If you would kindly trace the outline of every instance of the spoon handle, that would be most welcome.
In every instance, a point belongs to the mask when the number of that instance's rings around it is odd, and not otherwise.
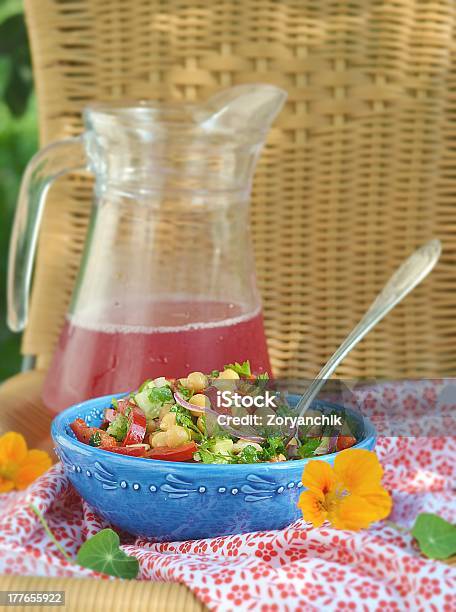
[[[392,276],[372,304],[361,320],[347,337],[320,371],[317,376],[308,387],[298,403],[296,408],[300,416],[304,415],[313,400],[325,382],[332,374],[339,364],[358,342],[365,337],[367,333],[411,291],[428,275],[438,261],[441,251],[441,242],[435,238],[421,247],[405,260]]]

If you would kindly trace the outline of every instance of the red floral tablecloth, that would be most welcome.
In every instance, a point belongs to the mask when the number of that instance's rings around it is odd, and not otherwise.
[[[384,524],[380,524],[360,533],[338,531],[328,527],[315,529],[300,521],[281,531],[252,533],[191,542],[161,543],[123,538],[123,549],[139,559],[141,568],[140,579],[183,582],[212,610],[284,610],[391,611],[413,610],[455,612],[456,608],[456,569],[442,563],[428,560],[421,556],[410,536]],[[26,575],[63,576],[94,576],[91,571],[67,563],[48,537],[27,504],[33,503],[43,512],[53,532],[71,556],[75,554],[84,540],[106,526],[81,500],[67,480],[59,463],[24,492],[0,495],[0,573]],[[409,527],[419,512],[435,512],[452,522],[456,521],[455,477],[456,467],[456,437],[422,437],[380,438],[376,449],[385,469],[384,485],[393,493],[394,508],[391,520]]]

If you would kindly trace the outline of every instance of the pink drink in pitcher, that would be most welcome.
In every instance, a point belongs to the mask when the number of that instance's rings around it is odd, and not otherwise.
[[[253,373],[270,371],[250,231],[249,203],[254,169],[270,126],[285,102],[286,92],[272,85],[255,83],[236,86],[216,93],[203,103],[163,103],[151,101],[95,103],[84,110],[85,134],[57,142],[40,151],[30,162],[22,184],[11,243],[8,291],[8,318],[11,329],[22,330],[27,322],[28,299],[39,220],[50,183],[67,172],[87,170],[94,174],[93,206],[69,310],[43,390],[43,401],[54,414],[84,399],[135,389],[145,378],[186,376],[191,371],[209,372],[231,362],[250,360]],[[63,272],[72,274],[72,267],[59,263]]]
[[[209,372],[229,363],[249,359],[253,373],[271,372],[265,340],[261,310],[245,314],[238,305],[219,302],[162,302],[150,303],[150,326],[134,327],[124,323],[129,314],[117,312],[109,317],[113,322],[106,326],[92,327],[77,320],[67,320],[58,345],[43,391],[43,398],[47,406],[55,413],[81,400],[117,392],[132,390],[147,378],[184,376],[191,371]],[[186,324],[186,320],[199,322]]]

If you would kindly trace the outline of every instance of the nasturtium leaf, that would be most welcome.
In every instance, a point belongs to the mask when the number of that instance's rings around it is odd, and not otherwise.
[[[80,548],[77,555],[77,563],[83,567],[116,577],[130,579],[136,578],[139,571],[139,562],[135,557],[129,556],[120,549],[120,543],[119,536],[110,528],[102,530],[87,540]]]
[[[415,523],[411,532],[412,536],[416,539],[423,554],[429,558],[434,559],[446,559],[455,554],[456,554],[456,526],[448,522],[435,514],[423,513],[417,516]]]

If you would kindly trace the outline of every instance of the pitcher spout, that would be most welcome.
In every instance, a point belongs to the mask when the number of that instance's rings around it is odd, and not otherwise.
[[[170,190],[179,190],[212,192],[228,190],[249,190],[254,167],[271,123],[282,108],[287,95],[284,90],[269,84],[244,84],[221,91],[200,104],[166,104],[154,102],[138,102],[133,105],[121,103],[95,103],[85,110],[86,132],[84,138],[90,168],[96,176],[96,188],[99,193],[111,190],[135,195]]]
[[[272,85],[261,84],[248,84],[236,86],[219,92],[213,96],[203,105],[201,126],[204,130],[222,132],[239,130],[245,133],[247,131],[259,134],[262,139],[272,123],[281,110],[287,97],[287,91]]]

